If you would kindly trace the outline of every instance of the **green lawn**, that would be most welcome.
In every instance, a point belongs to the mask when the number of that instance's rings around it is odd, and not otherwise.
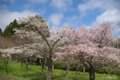
[[[4,63],[3,65],[3,60],[0,60],[0,76],[1,76],[13,79],[22,80],[46,80],[47,68],[46,66],[45,73],[44,75],[41,75],[41,67],[39,66],[31,66],[31,69],[29,65],[29,71],[26,72],[26,70],[25,63],[22,67],[20,63],[13,62],[12,65],[9,61],[8,66],[8,73],[5,72]],[[76,71],[69,71],[68,76],[70,78],[66,79],[66,71],[64,70],[60,70],[54,69],[53,72],[53,77],[52,75],[53,80],[89,80],[89,74],[87,72],[85,73],[80,72],[80,75],[76,76]],[[95,74],[96,80],[120,80],[120,76],[116,75],[102,74],[95,73],[97,74]],[[106,76],[108,78],[105,78]],[[104,78],[102,78],[103,76]]]

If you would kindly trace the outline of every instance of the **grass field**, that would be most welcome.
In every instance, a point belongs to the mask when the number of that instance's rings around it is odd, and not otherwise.
[[[0,76],[8,78],[15,80],[46,80],[47,68],[46,66],[45,69],[45,73],[43,76],[41,73],[41,67],[36,65],[37,66],[31,66],[31,69],[29,65],[29,71],[26,71],[25,63],[22,67],[20,63],[17,63],[13,61],[12,65],[9,61],[8,66],[8,73],[5,72],[4,63],[3,65],[3,60],[0,60]],[[87,73],[79,72],[81,74],[77,76],[76,73],[76,71],[69,71],[68,76],[70,78],[66,79],[66,72],[65,70],[61,70],[55,69],[53,70],[53,74],[52,76],[53,80],[89,80],[89,73],[85,72]],[[95,73],[95,75],[96,79],[94,80],[120,80],[120,76],[116,75],[102,74]]]

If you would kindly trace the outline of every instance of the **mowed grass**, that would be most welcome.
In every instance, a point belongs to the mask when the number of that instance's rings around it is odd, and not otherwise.
[[[6,77],[14,80],[46,80],[47,68],[46,66],[45,68],[44,75],[41,74],[41,67],[36,65],[37,66],[31,66],[31,69],[29,65],[29,71],[26,71],[26,67],[24,63],[22,67],[21,64],[19,62],[17,63],[13,61],[11,65],[10,61],[8,64],[8,73],[5,72],[5,68],[3,62],[3,60],[0,60],[0,76]],[[52,79],[55,80],[85,80],[89,80],[89,73],[85,72],[86,73],[80,72],[78,73],[81,74],[77,76],[76,73],[76,71],[69,71],[68,76],[69,78],[67,79],[66,76],[66,71],[64,70],[53,69]],[[120,80],[120,76],[116,75],[103,74],[99,74],[95,73],[95,75],[96,79],[94,80]]]

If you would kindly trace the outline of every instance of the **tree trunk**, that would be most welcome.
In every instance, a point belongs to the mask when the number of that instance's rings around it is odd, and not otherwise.
[[[17,64],[17,60],[16,58],[16,62]]]
[[[43,63],[42,62],[40,57],[39,60],[39,61],[41,65],[42,70],[42,74],[44,74],[44,69],[46,65],[47,59],[48,58],[44,58]]]
[[[78,63],[77,70],[77,75],[79,75],[79,71],[80,65],[79,60],[77,60],[77,65]]]
[[[3,63],[4,61],[4,67],[5,65],[5,58],[4,56]]]
[[[26,64],[26,71],[28,71],[28,64]]]
[[[80,66],[78,66],[77,69],[77,75],[79,75],[79,70]]]
[[[41,58],[39,58],[39,60],[42,70],[42,76],[44,73],[44,67],[42,63]]]
[[[11,59],[11,65],[13,60],[14,59]]]
[[[66,73],[66,78],[68,78],[68,72],[70,68],[71,67],[67,66]]]
[[[5,71],[8,72],[7,65],[8,64],[8,60],[5,60]]]
[[[94,68],[90,68],[89,71],[89,80],[95,80],[95,69]]]
[[[5,59],[5,58],[4,56],[4,61],[5,71],[8,72],[7,66],[8,62],[9,61]]]
[[[50,51],[49,55],[48,68],[47,76],[46,80],[52,80],[52,61],[53,63],[52,58],[52,51]]]
[[[33,65],[35,66],[34,59],[33,61]]]
[[[53,70],[54,68],[54,63],[53,61],[52,68]]]
[[[44,66],[42,66],[42,76],[44,73]]]
[[[30,59],[30,69],[31,67],[31,57]]]
[[[23,66],[23,61],[21,61],[21,66]]]
[[[26,64],[25,62],[26,66],[26,71],[28,71],[28,63],[26,58]]]
[[[7,66],[7,62],[5,65],[5,69],[7,73],[8,71]]]
[[[83,73],[85,73],[85,65],[83,68]]]

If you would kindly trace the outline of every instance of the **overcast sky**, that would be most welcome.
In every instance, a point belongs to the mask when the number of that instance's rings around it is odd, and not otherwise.
[[[74,27],[77,27],[81,25],[81,23],[89,27],[101,24],[102,23],[108,21],[113,22],[115,23],[120,22],[120,0],[0,0],[0,29],[1,27],[3,31],[7,25],[15,19],[17,19],[20,17],[26,17],[29,15],[33,16],[37,14],[48,20],[49,26],[53,26],[57,28],[59,28],[65,25],[70,25]],[[119,32],[120,32],[120,29],[116,30]]]

